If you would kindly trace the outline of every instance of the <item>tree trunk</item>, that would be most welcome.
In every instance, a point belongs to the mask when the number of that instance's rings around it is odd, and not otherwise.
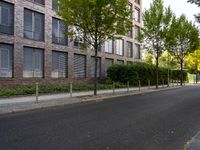
[[[159,66],[158,60],[159,56],[158,58],[158,53],[157,51],[156,62],[156,89],[158,89],[158,83],[159,85],[158,77],[159,75],[158,76],[159,70],[158,66]]]
[[[97,59],[98,48],[97,39],[95,39],[95,66],[94,79],[94,94],[96,97],[97,93],[97,66],[98,68],[97,64],[98,58]]]
[[[180,75],[181,83],[180,83],[182,87],[183,83],[183,59],[181,59],[181,77]]]

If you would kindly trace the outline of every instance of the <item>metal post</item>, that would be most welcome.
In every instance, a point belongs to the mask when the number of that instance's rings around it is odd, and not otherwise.
[[[162,87],[164,87],[164,78],[162,81]]]
[[[37,86],[39,86],[37,82],[36,85],[36,103],[38,103],[39,98],[38,100],[39,95],[38,97],[39,93],[38,95],[39,91],[38,93],[39,87]]]
[[[73,85],[71,81],[70,83],[70,97],[72,98],[73,89]]]
[[[141,91],[141,81],[139,79],[139,91]]]
[[[129,80],[127,83],[127,92],[129,92]]]
[[[115,95],[115,82],[113,82],[113,95]]]
[[[148,87],[150,90],[150,80],[148,80]]]

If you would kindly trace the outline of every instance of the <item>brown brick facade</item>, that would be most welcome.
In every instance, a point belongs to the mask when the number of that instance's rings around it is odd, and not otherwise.
[[[0,43],[5,43],[12,44],[14,48],[13,51],[13,78],[6,79],[4,78],[0,78],[0,87],[20,86],[25,85],[31,85],[37,82],[41,84],[60,84],[72,82],[78,83],[79,82],[85,82],[91,80],[90,74],[91,62],[91,58],[94,54],[93,50],[82,51],[78,50],[73,47],[73,42],[68,38],[68,46],[65,46],[52,43],[52,17],[59,18],[56,14],[54,10],[52,10],[52,0],[45,0],[45,6],[41,5],[31,2],[34,0],[3,0],[7,2],[14,4],[14,35],[10,35],[0,34]],[[23,78],[23,50],[25,46],[44,49],[44,78],[39,79],[33,78]],[[45,15],[45,41],[39,41],[29,40],[24,38],[24,8],[25,8],[39,12]],[[68,54],[68,78],[64,79],[54,79],[51,77],[52,65],[52,50],[67,52]],[[87,78],[84,80],[73,79],[73,59],[74,53],[86,55],[87,61],[87,65],[86,74]],[[115,54],[109,54],[104,52],[104,49],[102,49],[102,52],[99,52],[98,56],[101,57],[101,76],[104,77],[105,75],[105,59],[113,59],[115,64],[119,60],[124,60],[125,63],[129,61],[137,61],[132,58],[126,58],[126,51],[124,51],[124,56],[120,56]],[[132,38],[124,37],[124,44],[127,40],[129,41],[138,43]],[[133,10],[135,6],[141,9],[141,5],[135,4],[134,0],[130,0],[131,3],[133,3]],[[141,26],[141,23],[135,23],[139,26]]]

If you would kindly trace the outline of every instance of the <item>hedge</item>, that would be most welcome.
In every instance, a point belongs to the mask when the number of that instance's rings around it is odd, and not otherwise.
[[[128,80],[131,85],[138,85],[138,81],[140,80],[141,81],[141,85],[148,85],[148,80],[150,80],[151,84],[154,85],[156,84],[156,67],[157,66],[144,63],[133,63],[135,64],[127,65],[123,65],[115,64],[108,68],[107,73],[109,79],[113,81],[122,83],[124,84],[128,82]],[[159,84],[162,84],[163,82],[166,84],[168,80],[168,69],[166,68],[159,68]],[[170,70],[170,76],[171,80],[179,80],[180,78],[180,70]],[[187,79],[187,72],[185,71],[183,71],[183,78],[185,82]]]

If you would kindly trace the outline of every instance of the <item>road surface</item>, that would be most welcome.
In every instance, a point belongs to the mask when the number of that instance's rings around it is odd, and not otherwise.
[[[0,116],[0,150],[179,150],[183,149],[187,142],[200,131],[200,86],[187,86],[181,88],[170,90],[124,97],[114,98],[98,102],[92,102],[80,104],[67,105],[67,106],[51,108],[14,114]]]

